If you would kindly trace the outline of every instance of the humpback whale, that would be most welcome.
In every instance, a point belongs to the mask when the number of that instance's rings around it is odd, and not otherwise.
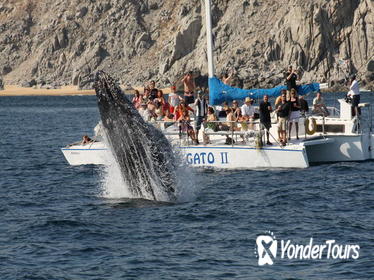
[[[131,193],[134,197],[160,201],[175,201],[176,197],[175,193],[176,177],[175,173],[177,168],[175,158],[172,147],[170,143],[162,132],[151,124],[145,122],[131,102],[125,95],[113,79],[106,72],[100,71],[96,74],[94,86],[96,93],[102,124],[106,133],[107,138],[113,154],[120,168],[123,178]]]

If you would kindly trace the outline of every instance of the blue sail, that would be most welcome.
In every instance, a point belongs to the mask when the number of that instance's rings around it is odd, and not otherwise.
[[[229,86],[225,84],[216,77],[211,77],[213,78],[209,78],[209,101],[210,105],[219,105],[225,101],[230,102],[234,100],[242,100],[248,97],[255,99],[261,98],[265,95],[268,95],[270,97],[275,97],[279,96],[282,90],[287,89],[284,85],[269,89],[244,89],[236,88]],[[299,85],[297,89],[298,95],[304,95],[312,92],[316,92],[320,90],[320,83],[313,83],[300,86]]]

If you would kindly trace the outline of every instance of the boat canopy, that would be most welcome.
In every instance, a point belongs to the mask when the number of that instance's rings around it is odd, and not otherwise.
[[[209,80],[209,101],[210,105],[220,105],[225,101],[230,102],[234,100],[242,100],[248,97],[255,99],[261,99],[264,95],[268,95],[270,97],[275,97],[279,96],[282,90],[287,89],[285,85],[279,86],[269,89],[244,89],[236,88],[226,85],[222,81],[215,77],[211,77]],[[320,90],[320,83],[312,83],[308,84],[302,85],[297,88],[298,95],[304,95],[312,92],[316,92]]]

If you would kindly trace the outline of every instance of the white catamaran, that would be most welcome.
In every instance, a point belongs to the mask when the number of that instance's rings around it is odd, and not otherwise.
[[[259,123],[255,121],[239,131],[214,131],[205,127],[204,134],[209,137],[209,144],[196,145],[188,139],[188,135],[180,131],[178,123],[168,124],[164,122],[153,123],[162,130],[174,146],[181,150],[186,162],[191,166],[200,167],[230,169],[277,168],[306,168],[312,163],[346,161],[359,161],[373,159],[374,155],[372,148],[374,144],[372,129],[372,116],[370,104],[366,103],[361,103],[362,116],[366,114],[367,118],[352,118],[351,104],[339,99],[340,109],[328,107],[329,113],[328,117],[310,115],[300,119],[300,124],[306,123],[306,125],[300,125],[299,135],[306,135],[298,140],[290,140],[285,147],[277,142],[278,135],[275,116],[272,117],[272,126],[269,132],[273,139],[274,145],[263,145],[264,132]],[[209,83],[209,101],[211,105],[218,105],[223,101],[242,100],[246,97],[260,98],[265,94],[272,96],[279,95],[284,86],[266,90],[257,89],[249,90],[236,89],[225,85],[214,76],[213,51],[210,6],[210,0],[206,0],[206,17]],[[102,140],[100,132],[96,131],[95,140],[87,144],[75,143],[61,149],[66,159],[71,165],[92,164],[107,164],[110,152]],[[299,95],[320,90],[325,85],[319,84],[310,84],[298,88]],[[227,122],[225,119],[217,122]],[[240,127],[242,124],[234,124]],[[228,143],[227,139],[231,139]]]

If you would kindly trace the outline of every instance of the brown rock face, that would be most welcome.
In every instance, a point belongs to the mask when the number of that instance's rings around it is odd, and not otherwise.
[[[50,84],[78,84],[91,73],[100,69],[108,71],[126,84],[140,85],[152,78],[157,80],[160,86],[167,86],[188,70],[198,70],[203,74],[207,73],[206,51],[205,12],[203,2],[198,0],[167,0],[163,1],[139,0],[112,0],[105,3],[100,1],[24,0],[3,0],[0,4],[0,73],[8,83],[21,83],[33,80]],[[363,84],[370,89],[374,84],[374,1],[370,0],[233,0],[213,0],[213,16],[216,72],[218,76],[229,71],[235,71],[235,83],[240,86],[251,87],[271,87],[283,83],[282,71],[290,64],[304,72],[302,82],[319,81],[329,81],[339,85],[349,73],[357,73]]]

